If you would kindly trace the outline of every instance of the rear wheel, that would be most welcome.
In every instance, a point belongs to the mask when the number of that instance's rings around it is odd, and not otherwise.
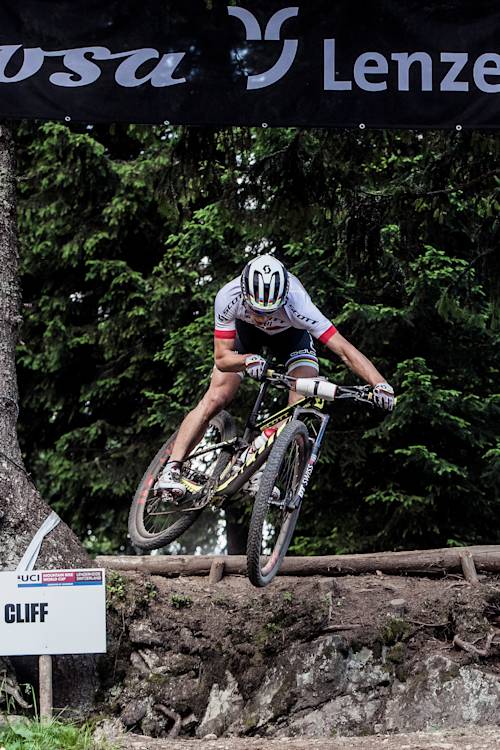
[[[219,448],[185,460],[182,469],[182,478],[192,486],[180,501],[174,502],[162,499],[162,494],[153,489],[171,453],[177,431],[165,442],[151,462],[138,487],[131,505],[128,523],[129,535],[134,546],[144,550],[151,550],[168,545],[188,529],[200,515],[203,509],[203,487],[209,479],[218,477],[230,460],[230,453]],[[233,418],[223,410],[211,420],[207,431],[192,454],[198,454],[203,450],[223,441],[229,440],[235,436],[236,432]]]
[[[247,546],[247,573],[252,584],[259,587],[266,586],[275,576],[288,549],[297,521],[300,510],[300,502],[294,507],[297,497],[297,492],[307,464],[309,453],[308,431],[305,425],[298,420],[294,420],[285,427],[276,440],[263,471],[259,489],[257,493],[251,518]]]

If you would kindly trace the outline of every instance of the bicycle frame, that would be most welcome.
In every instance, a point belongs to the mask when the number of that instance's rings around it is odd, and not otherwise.
[[[242,438],[236,438],[216,444],[193,454],[193,458],[215,449],[227,449],[240,454],[249,446],[255,432],[261,431],[268,427],[279,425],[277,430],[270,435],[262,446],[255,451],[250,451],[241,464],[229,464],[220,477],[218,484],[210,486],[210,499],[218,499],[235,494],[250,477],[266,460],[272,445],[286,425],[293,419],[300,419],[301,414],[311,414],[319,420],[320,426],[314,439],[310,437],[311,445],[309,458],[296,495],[295,508],[300,504],[318,458],[330,416],[322,412],[326,400],[314,395],[308,395],[265,418],[259,420],[259,415],[265,395],[270,385],[289,390],[295,382],[295,378],[279,374],[272,370],[267,370],[267,378],[261,385],[251,412],[247,420]],[[346,398],[370,402],[371,396],[366,395],[367,386],[340,387],[336,385],[335,398],[342,399]],[[181,479],[190,492],[198,492],[208,485],[199,485],[187,479]]]
[[[239,489],[237,481],[240,476],[248,474],[248,469],[254,465],[254,472],[261,466],[275,441],[283,429],[292,419],[299,418],[302,413],[312,414],[320,420],[320,427],[312,445],[307,468],[301,480],[301,484],[297,496],[302,499],[313,469],[318,457],[330,416],[319,412],[324,406],[324,400],[313,396],[308,396],[260,420],[258,418],[265,395],[271,382],[266,380],[261,385],[251,412],[247,420],[242,438],[235,438],[230,441],[225,441],[197,452],[192,457],[196,457],[212,450],[228,448],[232,450],[243,451],[248,447],[255,432],[279,424],[278,428],[258,450],[250,452],[243,463],[235,469],[234,464],[229,466],[221,477],[222,481],[212,490],[212,498],[218,498],[227,494],[231,495]],[[198,492],[204,487],[184,478],[183,482],[191,492]]]

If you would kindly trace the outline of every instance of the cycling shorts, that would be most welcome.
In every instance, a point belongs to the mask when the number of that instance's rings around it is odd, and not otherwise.
[[[284,365],[288,374],[292,373],[295,369],[301,366],[309,366],[319,373],[319,363],[311,334],[304,330],[291,327],[280,333],[270,336],[249,323],[236,319],[236,331],[235,350],[240,354],[252,353],[271,358]]]

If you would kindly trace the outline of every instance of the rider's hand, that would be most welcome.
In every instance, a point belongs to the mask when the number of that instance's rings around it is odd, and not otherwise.
[[[379,407],[388,411],[393,411],[395,400],[393,388],[387,382],[382,382],[373,386],[373,402]]]
[[[248,375],[255,380],[260,381],[264,374],[267,369],[267,363],[265,359],[258,355],[248,355],[245,360],[245,370]]]

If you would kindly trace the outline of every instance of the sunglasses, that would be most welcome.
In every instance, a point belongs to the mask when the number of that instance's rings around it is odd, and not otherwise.
[[[249,308],[249,312],[253,315],[260,317],[268,317],[273,315],[277,312],[275,310],[271,311],[258,311],[250,307]]]

